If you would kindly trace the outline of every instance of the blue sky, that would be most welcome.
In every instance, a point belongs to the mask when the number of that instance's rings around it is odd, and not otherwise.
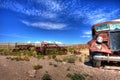
[[[68,44],[80,44],[87,43],[91,38],[91,26],[94,24],[107,21],[118,19],[120,18],[120,0],[0,0],[0,42],[40,42],[45,41],[52,42],[56,42]]]

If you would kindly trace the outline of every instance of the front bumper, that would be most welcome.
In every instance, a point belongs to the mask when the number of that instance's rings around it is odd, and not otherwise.
[[[120,57],[114,56],[106,56],[97,55],[93,56],[94,61],[95,60],[107,61],[110,62],[108,61],[113,61],[120,62]]]

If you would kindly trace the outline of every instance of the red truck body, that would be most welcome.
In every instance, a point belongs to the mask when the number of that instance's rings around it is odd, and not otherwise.
[[[90,53],[91,59],[93,62],[95,61],[99,62],[104,61],[109,61],[107,62],[111,61],[120,62],[120,21],[108,21],[110,22],[105,22],[93,25],[92,30],[92,40],[88,42],[89,49]],[[100,36],[103,38],[103,41],[101,45],[102,47],[103,48],[99,49],[99,43],[97,46],[96,40],[97,42],[97,37]],[[96,62],[95,64],[97,64]]]

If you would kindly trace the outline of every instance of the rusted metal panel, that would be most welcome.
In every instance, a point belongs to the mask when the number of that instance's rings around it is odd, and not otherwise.
[[[89,48],[91,52],[97,52],[106,53],[110,53],[111,54],[112,53],[110,49],[108,49],[108,48],[104,43],[100,44],[98,44],[97,45],[96,40],[91,40],[93,41],[89,42]]]

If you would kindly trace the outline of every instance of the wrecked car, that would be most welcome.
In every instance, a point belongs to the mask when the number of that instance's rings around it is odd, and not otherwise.
[[[90,57],[90,61],[91,61],[93,66],[98,67],[100,67],[102,62],[120,62],[120,21],[108,21],[110,22],[105,22],[93,25],[92,30],[92,40],[88,42]]]

